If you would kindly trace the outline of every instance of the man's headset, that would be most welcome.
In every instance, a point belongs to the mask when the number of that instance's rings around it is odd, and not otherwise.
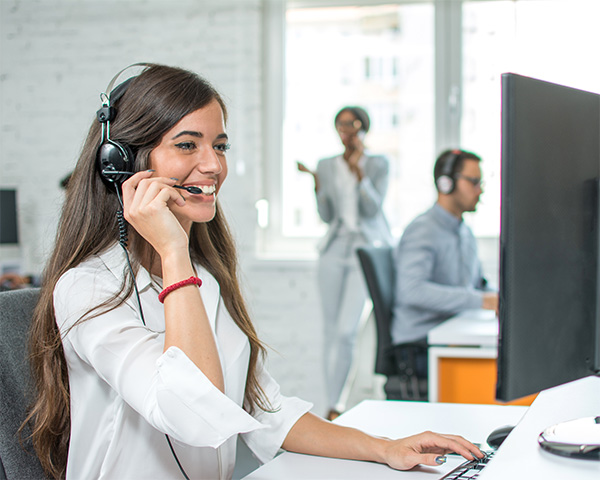
[[[443,194],[449,194],[453,192],[455,188],[455,172],[459,158],[463,152],[457,149],[449,152],[442,160],[443,164],[441,172],[439,176],[436,180],[436,187],[439,192]]]
[[[134,173],[134,166],[135,154],[129,146],[110,139],[110,123],[116,119],[117,111],[113,105],[124,95],[131,82],[137,75],[126,80],[113,89],[113,85],[125,70],[135,67],[151,67],[149,63],[136,63],[126,67],[117,73],[111,80],[106,89],[106,93],[101,93],[102,107],[96,112],[97,120],[102,124],[101,143],[97,151],[96,166],[101,178],[108,187],[117,188]]]

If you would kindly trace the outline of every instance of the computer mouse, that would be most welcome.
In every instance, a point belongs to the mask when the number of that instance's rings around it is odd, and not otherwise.
[[[488,436],[486,441],[491,448],[496,449],[500,446],[512,430],[513,430],[514,426],[509,426],[505,426],[499,427],[493,430]]]

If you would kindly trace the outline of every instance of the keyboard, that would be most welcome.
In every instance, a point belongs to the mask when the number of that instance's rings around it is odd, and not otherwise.
[[[484,452],[485,456],[481,459],[468,460],[461,464],[441,478],[440,480],[466,480],[477,479],[481,471],[493,457],[494,451]]]

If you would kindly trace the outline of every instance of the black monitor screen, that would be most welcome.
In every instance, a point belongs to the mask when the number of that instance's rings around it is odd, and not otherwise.
[[[505,401],[512,400],[595,373],[599,367],[600,326],[598,322],[598,185],[600,165],[600,95],[514,74],[503,74],[502,81],[502,196],[501,200],[499,337],[497,399]]]
[[[16,197],[16,191],[8,189],[0,189],[0,244],[17,244],[18,242],[17,212]]]

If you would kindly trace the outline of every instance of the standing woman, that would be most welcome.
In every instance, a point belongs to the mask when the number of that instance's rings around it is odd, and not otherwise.
[[[370,117],[362,107],[346,106],[339,111],[335,118],[335,126],[344,147],[343,154],[319,160],[316,172],[312,172],[299,162],[298,169],[312,174],[314,178],[318,212],[322,220],[329,225],[328,231],[320,246],[320,255],[318,272],[322,311],[324,322],[324,365],[329,409],[328,418],[333,419],[341,412],[340,397],[351,367],[359,322],[367,295],[367,291],[356,254],[357,247],[365,245],[390,245],[392,238],[382,208],[388,186],[389,164],[387,157],[366,151],[363,140],[370,127]]]
[[[33,444],[44,468],[52,478],[92,479],[201,478],[230,479],[234,471],[237,436],[241,436],[259,460],[268,461],[282,448],[296,452],[384,462],[393,467],[407,469],[419,463],[439,464],[445,453],[454,450],[469,458],[482,453],[461,437],[426,433],[396,441],[372,437],[356,430],[340,427],[309,413],[310,403],[283,396],[263,365],[264,348],[258,339],[239,289],[235,247],[216,198],[227,175],[226,153],[229,147],[224,102],[210,84],[190,71],[158,65],[147,65],[142,73],[111,90],[112,81],[85,143],[68,188],[54,249],[46,268],[40,301],[34,314],[31,337],[33,373],[38,394],[30,415]]]

